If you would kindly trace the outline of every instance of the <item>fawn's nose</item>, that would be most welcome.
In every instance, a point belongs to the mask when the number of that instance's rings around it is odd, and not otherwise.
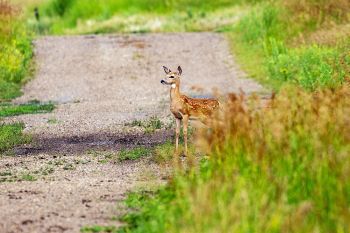
[[[160,81],[162,85],[163,84],[166,82],[163,80]]]

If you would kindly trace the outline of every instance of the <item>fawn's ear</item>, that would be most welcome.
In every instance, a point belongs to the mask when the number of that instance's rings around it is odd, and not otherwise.
[[[171,70],[164,66],[163,67],[163,68],[166,74],[170,73],[171,71]]]
[[[178,69],[178,74],[181,75],[182,73],[182,69],[179,65],[177,69]]]

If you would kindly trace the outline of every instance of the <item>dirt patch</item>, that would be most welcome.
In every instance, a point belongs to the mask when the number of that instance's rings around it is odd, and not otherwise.
[[[43,154],[43,153],[50,154],[58,153],[61,154],[73,154],[82,153],[91,150],[115,150],[130,149],[137,146],[152,147],[156,145],[164,143],[168,140],[171,140],[173,136],[173,130],[160,130],[153,133],[139,133],[123,134],[101,133],[87,135],[67,137],[36,138],[30,145],[20,146],[14,149],[14,152],[16,156]]]
[[[119,226],[120,222],[116,220],[119,215],[125,211],[122,201],[128,192],[138,187],[148,188],[161,184],[167,179],[169,170],[159,167],[147,157],[136,161],[130,161],[118,162],[118,151],[109,149],[90,149],[84,152],[72,154],[62,153],[59,149],[54,152],[50,150],[45,153],[35,153],[25,156],[2,157],[0,161],[0,204],[1,208],[0,215],[0,232],[79,232],[81,227],[94,224]],[[155,142],[147,140],[139,139],[149,145]],[[122,142],[124,146],[128,147],[134,143]]]

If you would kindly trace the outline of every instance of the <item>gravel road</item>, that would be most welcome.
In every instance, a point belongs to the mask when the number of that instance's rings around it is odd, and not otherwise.
[[[169,99],[169,89],[159,83],[164,74],[163,65],[174,68],[181,64],[183,71],[181,90],[191,96],[211,96],[214,89],[218,89],[221,93],[238,92],[240,88],[247,93],[262,91],[262,87],[253,81],[246,78],[235,63],[226,40],[222,34],[210,33],[177,33],[175,34],[158,34],[44,37],[35,40],[35,54],[37,66],[36,76],[24,88],[24,95],[14,101],[21,104],[33,100],[56,103],[57,108],[51,113],[19,116],[6,119],[7,122],[22,121],[26,126],[25,131],[33,135],[34,143],[16,149],[14,157],[2,157],[0,161],[0,173],[5,175],[0,177],[0,232],[78,232],[82,226],[98,224],[107,225],[119,225],[117,221],[110,219],[124,211],[120,203],[127,192],[141,185],[150,185],[162,183],[166,173],[148,159],[123,163],[112,161],[101,163],[106,153],[117,153],[120,149],[143,145],[149,147],[164,142],[171,137],[172,132],[164,129],[148,135],[124,125],[134,120],[146,120],[155,115],[164,122],[169,122],[170,114],[168,109]],[[28,181],[30,173],[34,175],[34,181]]]

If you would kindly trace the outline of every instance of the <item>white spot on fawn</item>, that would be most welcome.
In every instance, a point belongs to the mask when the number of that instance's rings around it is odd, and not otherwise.
[[[175,89],[176,88],[176,84],[172,84],[171,87]]]

